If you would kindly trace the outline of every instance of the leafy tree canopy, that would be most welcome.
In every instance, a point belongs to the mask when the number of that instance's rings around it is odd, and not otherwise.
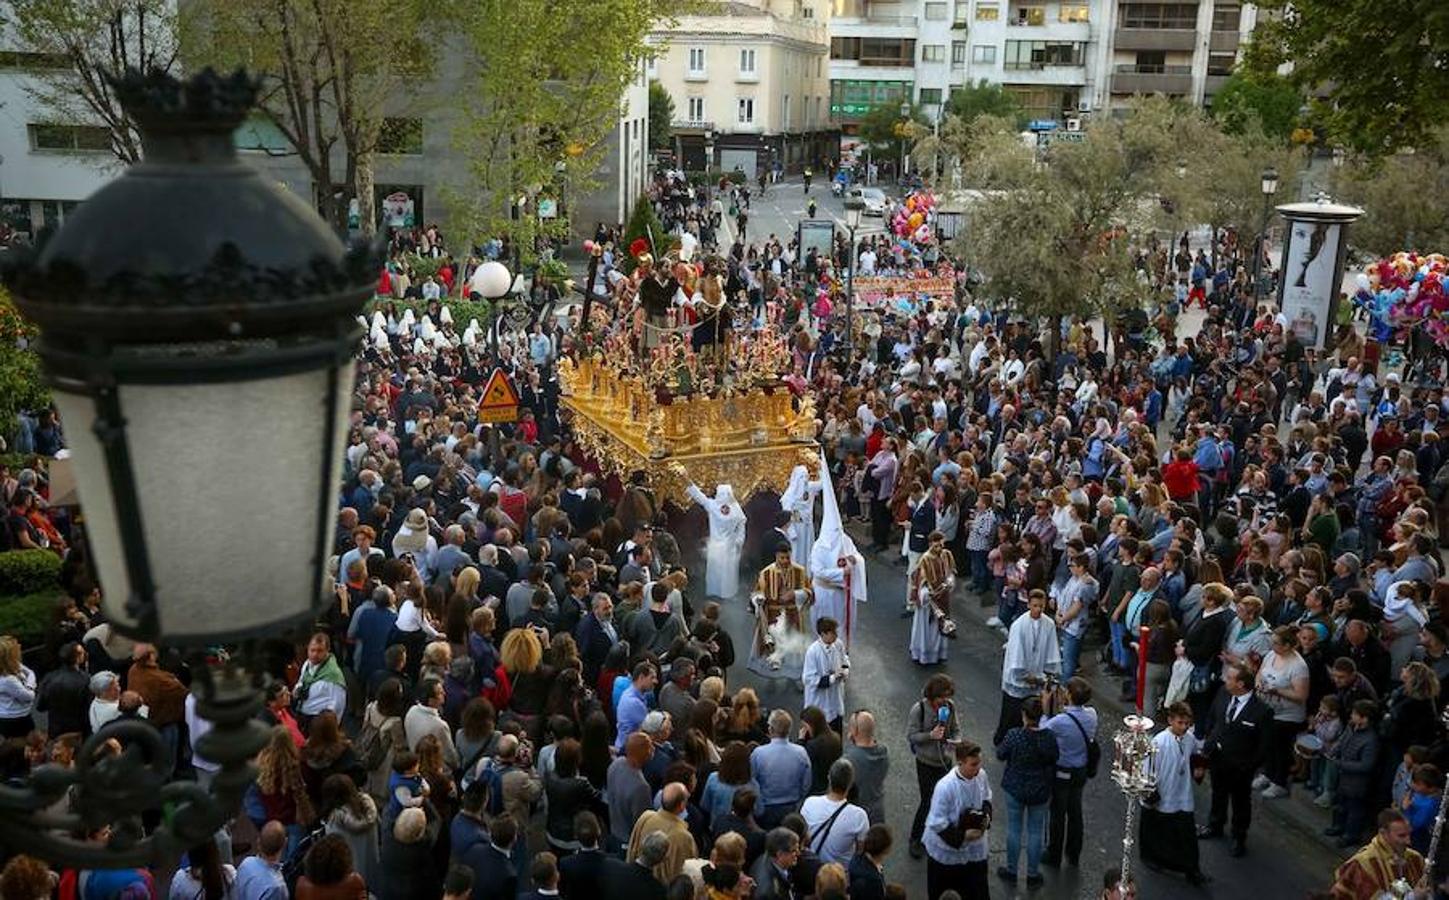
[[[1381,156],[1405,147],[1428,146],[1442,117],[1443,98],[1449,94],[1449,4],[1434,0],[1266,0],[1259,7],[1269,15],[1261,19],[1255,43],[1262,42],[1268,61],[1292,63],[1292,81],[1308,92],[1327,89],[1327,96],[1312,103],[1333,142],[1370,156]]]
[[[1228,134],[1240,135],[1259,129],[1263,135],[1287,143],[1299,121],[1299,112],[1303,105],[1303,96],[1290,79],[1273,72],[1262,73],[1239,67],[1213,99],[1212,115]]]
[[[969,84],[952,90],[945,111],[948,116],[954,117],[965,124],[970,124],[983,115],[989,115],[1020,120],[1021,108],[1016,98],[1001,85],[981,79],[975,85]]]
[[[666,148],[670,146],[672,127],[675,110],[675,105],[668,91],[658,80],[649,82],[649,142],[652,149]]]

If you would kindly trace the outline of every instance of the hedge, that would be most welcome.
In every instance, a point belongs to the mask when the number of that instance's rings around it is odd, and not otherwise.
[[[51,622],[59,593],[57,588],[16,596],[0,597],[0,634],[12,635],[24,646],[31,646],[43,641]]]
[[[58,591],[61,560],[58,555],[48,550],[14,550],[0,554],[0,595],[31,594],[40,591]]]

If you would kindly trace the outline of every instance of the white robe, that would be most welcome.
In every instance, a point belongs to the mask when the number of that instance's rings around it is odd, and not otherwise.
[[[1036,692],[1040,687],[1026,684],[1025,675],[1061,674],[1061,658],[1056,628],[1052,619],[1044,613],[1039,619],[1032,619],[1028,612],[1016,618],[1010,628],[1002,671],[1002,692],[1018,698],[1024,698]]]
[[[746,519],[742,508],[734,499],[732,491],[728,492],[724,501],[707,496],[692,483],[687,489],[688,495],[705,510],[709,518],[710,533],[706,546],[706,565],[705,586],[707,595],[727,599],[734,597],[739,588],[738,571],[746,532]],[[729,507],[728,515],[723,512],[724,505]],[[720,486],[727,490],[729,486]]]
[[[797,479],[792,476],[792,482],[781,498],[782,509],[792,517],[786,529],[790,539],[792,561],[805,568],[808,574],[813,571],[811,551],[815,541],[814,508],[816,497],[822,489],[821,481],[807,481],[808,476]],[[804,474],[804,466],[800,470]]]
[[[811,549],[811,564],[806,569],[813,573],[812,584],[815,595],[815,601],[810,610],[810,625],[812,632],[820,618],[828,617],[836,620],[842,630],[842,638],[846,638],[847,623],[853,626],[855,609],[853,605],[850,611],[851,615],[847,616],[845,586],[846,569],[838,565],[839,560],[835,548],[822,544]],[[852,593],[859,593],[853,588]]]
[[[843,528],[827,462],[822,453],[820,465],[821,479],[819,483],[822,500],[821,530],[811,547],[807,572],[811,573],[815,601],[811,608],[811,631],[822,616],[835,619],[841,629],[840,636],[846,648],[850,647],[857,618],[857,604],[866,600],[866,570],[864,562],[853,541]],[[846,593],[846,573],[850,575],[850,597]],[[839,563],[842,558],[850,561],[844,568]]]
[[[1190,728],[1181,738],[1176,738],[1169,728],[1165,728],[1152,739],[1156,749],[1157,790],[1160,798],[1155,809],[1163,813],[1194,812],[1194,783],[1191,776],[1191,756],[1199,751],[1200,743]]]
[[[802,675],[805,706],[815,706],[821,709],[828,722],[842,716],[844,712],[844,679],[837,679],[824,687],[819,686],[822,678],[838,672],[849,665],[849,659],[838,636],[836,641],[828,646],[818,639],[807,648],[804,659]]]

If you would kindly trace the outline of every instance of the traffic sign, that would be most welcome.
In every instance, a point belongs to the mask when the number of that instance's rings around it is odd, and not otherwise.
[[[501,368],[495,368],[486,383],[478,406],[478,418],[480,423],[497,424],[515,422],[518,417],[520,400],[518,395]]]

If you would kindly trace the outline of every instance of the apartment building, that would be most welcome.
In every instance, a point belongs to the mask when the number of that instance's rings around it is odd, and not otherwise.
[[[1117,0],[834,0],[830,26],[830,114],[848,133],[873,106],[911,102],[935,117],[953,89],[981,80],[1001,84],[1018,99],[1029,120],[1061,124],[1125,105],[1134,94],[1164,93],[1208,105],[1238,59],[1241,44],[1256,22],[1256,7],[1233,0],[1164,3]]]
[[[839,128],[833,124],[827,107],[830,0],[736,0],[716,4],[705,14],[681,16],[671,28],[653,33],[649,40],[655,48],[649,63],[649,77],[660,82],[674,100],[674,153],[681,168],[691,171],[715,168],[746,173],[750,178],[777,166],[792,173],[836,154]]]

